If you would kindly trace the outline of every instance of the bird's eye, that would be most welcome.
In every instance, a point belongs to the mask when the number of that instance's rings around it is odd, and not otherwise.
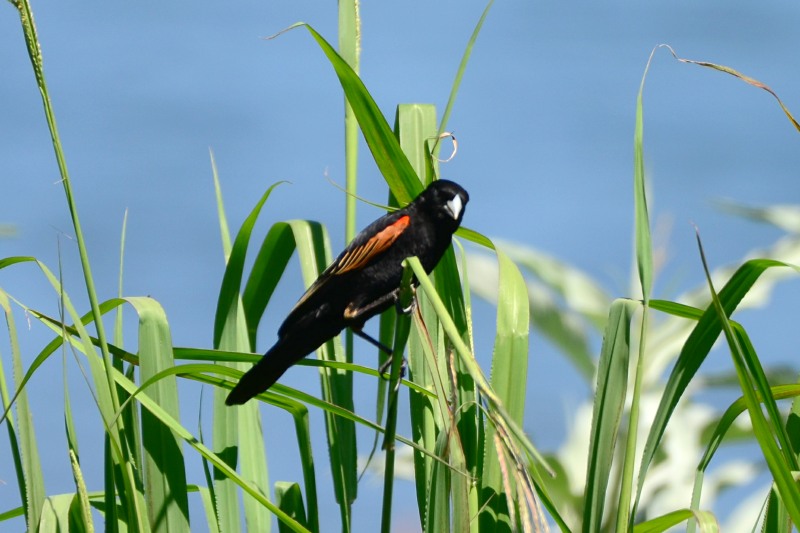
[[[448,213],[454,220],[458,220],[458,219],[463,208],[463,204],[460,195],[455,195],[451,200],[447,201],[445,207]]]

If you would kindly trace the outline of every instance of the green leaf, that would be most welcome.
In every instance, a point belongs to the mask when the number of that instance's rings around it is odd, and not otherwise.
[[[660,533],[669,529],[685,521],[692,519],[697,519],[700,525],[700,530],[704,533],[717,533],[720,529],[715,517],[712,513],[703,511],[695,511],[688,509],[682,509],[665,514],[661,516],[636,525],[633,529],[633,533]]]
[[[596,392],[594,404],[587,471],[582,530],[586,532],[600,531],[603,523],[607,490],[609,486],[611,468],[615,457],[615,448],[626,400],[630,357],[630,338],[631,318],[639,304],[629,300],[618,299],[613,302],[610,311],[599,362]]]
[[[20,498],[24,505],[26,521],[29,529],[35,529],[35,524],[39,523],[42,517],[44,500],[46,496],[44,481],[34,426],[26,391],[22,390],[16,397],[17,425],[10,417],[6,420],[20,492]],[[0,305],[5,315],[10,340],[14,381],[18,390],[22,388],[27,380],[22,368],[22,361],[15,323],[8,296],[4,291],[0,290]],[[0,366],[0,378],[2,386],[3,405],[9,410],[11,403],[3,371]]]
[[[703,313],[686,341],[670,374],[649,432],[640,464],[635,509],[640,498],[647,471],[655,456],[667,425],[675,407],[721,333],[722,325],[718,315],[712,303]],[[761,275],[769,268],[784,267],[797,268],[791,265],[778,261],[766,259],[754,259],[748,261],[741,266],[719,292],[719,300],[726,315],[730,316]],[[664,302],[652,300],[649,307],[659,310],[686,310],[675,304],[666,307]]]
[[[794,523],[800,523],[800,494],[793,474],[800,469],[788,443],[788,438],[783,431],[779,415],[754,349],[746,337],[736,334],[728,319],[727,313],[714,287],[698,232],[697,239],[699,249],[714,307],[728,343],[746,403],[755,435],[774,480],[778,493],[786,510]],[[767,408],[770,419],[766,420],[756,395],[757,389]]]
[[[275,494],[276,502],[280,509],[303,525],[307,525],[305,510],[303,503],[302,493],[299,484],[292,482],[275,482]],[[282,523],[279,522],[279,531],[282,533],[287,533],[291,530]]]
[[[352,108],[368,146],[379,169],[395,197],[401,205],[407,204],[421,192],[423,188],[420,181],[403,152],[387,121],[355,71],[313,27],[304,23],[297,23],[290,28],[305,27],[316,41],[334,68],[348,102]]]
[[[497,251],[499,272],[497,324],[491,375],[491,385],[505,406],[510,417],[519,425],[523,423],[525,392],[527,387],[529,314],[529,303],[525,282],[516,265],[504,253]],[[507,493],[508,480],[503,480],[503,466],[500,461],[502,451],[495,447],[496,429],[490,425],[485,432],[483,471],[481,479],[481,501],[480,528],[489,531],[510,531],[514,529],[508,509],[516,507],[518,495],[514,492]]]
[[[166,427],[146,410],[142,415],[142,443],[144,450],[145,495],[150,523],[154,531],[189,530],[189,515],[185,468],[181,441]],[[162,370],[174,366],[171,337],[165,311],[155,299],[144,297],[128,297],[127,300],[137,312],[139,318],[138,339],[141,379],[146,380]],[[149,396],[175,419],[180,419],[177,383],[173,377],[161,380],[148,391]]]

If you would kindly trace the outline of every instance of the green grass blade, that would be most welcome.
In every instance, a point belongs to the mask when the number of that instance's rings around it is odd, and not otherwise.
[[[335,494],[340,507],[343,528],[348,529],[350,524],[350,506],[357,496],[357,453],[355,429],[353,422],[332,415],[326,411],[326,426]],[[290,221],[305,284],[310,286],[331,261],[330,244],[324,227],[304,221]],[[354,411],[352,374],[331,368],[323,368],[320,373],[323,400],[339,406],[349,411]],[[317,351],[320,360],[349,363],[338,339],[334,339],[324,345]]]
[[[528,295],[524,279],[515,264],[503,252],[498,252],[499,281],[498,288],[497,328],[492,363],[491,384],[513,420],[522,426],[524,411],[525,390],[527,386],[529,313]],[[479,518],[481,530],[490,531],[509,531],[515,529],[512,520],[516,498],[515,492],[506,492],[508,481],[504,481],[503,466],[495,447],[496,430],[490,425],[485,432],[483,471],[480,486],[480,503],[482,510]]]
[[[26,0],[21,0],[12,4],[19,10],[21,24],[29,56],[42,100],[43,107],[51,138],[72,222],[87,294],[93,314],[99,319],[100,314],[96,292],[84,236],[82,230],[72,189],[72,185],[65,158],[45,77],[40,45],[30,3]],[[104,363],[98,368],[104,371],[106,381],[104,385],[110,396],[110,410],[115,411],[119,404],[112,376],[112,361],[106,343],[106,337],[103,322],[98,319],[95,324]],[[125,449],[121,449],[120,462],[125,485],[130,488],[132,498],[134,482],[134,474]],[[131,523],[135,530],[143,529],[144,514],[136,504],[129,507],[137,511]],[[113,433],[109,436],[115,443],[123,442],[125,430],[121,422],[118,426],[108,429]]]
[[[212,439],[214,447],[230,468],[235,468],[238,458],[241,473],[253,482],[263,494],[268,494],[269,486],[266,453],[258,405],[254,402],[232,409],[223,404],[227,391],[214,389],[214,420],[212,430]],[[241,295],[245,262],[252,232],[263,206],[280,182],[268,188],[240,227],[229,254],[217,304],[214,334],[214,346],[227,350],[252,351],[246,313]],[[215,484],[214,491],[221,531],[237,531],[241,528],[239,520],[239,502],[236,485],[216,467],[214,471]],[[255,531],[269,531],[271,520],[264,508],[251,498],[244,498],[246,528]],[[232,363],[235,368],[244,370],[248,367],[241,363]],[[225,221],[224,211],[219,211],[220,223]],[[217,193],[218,205],[221,205],[221,193]],[[223,230],[223,244],[225,239]]]
[[[212,494],[212,490],[207,487],[202,487],[197,487],[197,488],[200,495],[205,513],[207,528],[210,533],[220,533],[217,520]],[[212,486],[209,479],[209,487]]]
[[[395,121],[395,132],[401,148],[412,168],[418,176],[424,177],[429,155],[427,141],[436,136],[436,107],[431,104],[401,104],[397,106]]]
[[[253,401],[233,409],[225,405],[224,401],[228,391],[217,388],[214,392],[214,421],[212,429],[214,448],[230,467],[234,469],[238,458],[240,474],[257,486],[262,494],[268,494],[269,484],[265,449],[258,404]],[[241,529],[239,521],[239,502],[236,483],[220,469],[214,468],[215,484],[214,488],[221,531],[237,531]],[[249,351],[249,342],[242,303],[238,297],[230,309],[221,335],[219,347],[226,350]],[[246,528],[255,531],[269,531],[271,520],[264,508],[251,498],[244,498]],[[243,363],[233,363],[232,366],[240,370],[245,370],[247,365]],[[231,255],[231,261],[237,256],[235,251]]]
[[[346,189],[348,193],[345,198],[345,244],[349,243],[356,235],[356,205],[358,150],[359,133],[357,120],[349,103],[345,98],[345,116],[344,120],[345,132],[344,138],[345,144],[345,165]],[[338,1],[339,45],[339,53],[356,74],[359,72],[359,65],[361,45],[361,22],[359,10],[359,0]]]
[[[438,134],[442,134],[446,130],[446,126],[456,99],[458,91],[475,43],[492,6],[495,0],[490,0],[484,9],[470,37],[466,46],[457,70],[456,74],[443,115]]]
[[[175,434],[213,464],[221,476],[228,477],[244,490],[249,496],[270,512],[274,514],[294,531],[304,532],[308,530],[285,513],[269,500],[262,489],[242,477],[232,468],[228,465],[227,461],[209,449],[201,443],[175,419],[145,394],[139,393],[136,397],[142,406],[149,411]],[[116,371],[115,376],[116,382],[132,395],[138,390],[137,386],[123,375]],[[234,371],[230,369],[225,370],[229,373]]]
[[[224,204],[219,176],[214,155],[213,150],[209,149],[209,153],[213,179],[219,226],[224,257],[227,265],[231,253],[232,247],[230,233],[227,218],[225,212]]]
[[[399,203],[404,206],[422,191],[422,186],[416,174],[403,153],[388,123],[375,102],[356,73],[322,36],[308,24],[298,23],[291,27],[305,27],[316,41],[332,65],[338,77],[347,99],[352,108],[368,146],[379,169]]]
[[[630,358],[630,333],[632,316],[639,304],[629,300],[618,299],[612,303],[599,362],[590,441],[584,506],[582,516],[582,532],[600,532],[604,518],[606,495],[609,485],[611,469],[615,455],[615,448],[626,400]]]
[[[86,291],[92,312],[95,317],[95,325],[102,355],[103,364],[94,367],[105,374],[105,384],[95,383],[98,388],[105,388],[108,392],[110,405],[101,405],[107,411],[116,411],[120,405],[112,375],[113,363],[107,346],[104,324],[99,318],[101,314],[85,241],[72,189],[72,184],[58,130],[45,76],[41,49],[30,3],[26,0],[12,3],[18,10],[28,52],[41,97],[46,120],[50,132],[55,155],[72,223],[79,254]],[[134,473],[126,447],[121,447],[119,461],[124,482],[131,492],[126,497],[133,498]],[[135,530],[145,529],[145,514],[139,507],[138,502],[132,501],[131,509],[135,511],[131,524]],[[107,428],[111,433],[110,437],[113,443],[121,443],[125,437],[125,430],[122,420],[114,428]]]
[[[638,504],[648,469],[654,458],[670,418],[678,402],[710,351],[722,331],[722,325],[713,305],[709,305],[700,318],[686,341],[670,374],[648,435],[641,461],[634,510]],[[718,294],[720,302],[727,316],[731,315],[748,292],[767,269],[777,267],[798,268],[782,262],[768,259],[753,259],[740,266]],[[650,306],[656,309],[665,309],[662,301],[651,301]],[[676,304],[668,309],[680,309]]]
[[[72,525],[70,529],[71,532],[76,531],[93,532],[94,530],[88,493],[78,459],[74,452],[71,448],[69,454],[74,479],[76,484],[76,493],[71,504],[70,512]]]
[[[532,248],[507,242],[498,242],[498,246],[524,270],[534,275],[538,281],[529,281],[532,326],[562,351],[589,384],[596,378],[595,354],[589,340],[591,334],[602,332],[605,327],[611,300],[607,293],[585,273],[573,266]],[[496,292],[489,287],[483,276],[476,276],[475,287],[483,296],[492,300],[496,299]],[[487,259],[482,255],[475,254],[471,259],[476,268],[494,270],[494,262]]]
[[[644,162],[643,137],[643,94],[645,81],[652,57],[652,52],[641,81],[637,98],[634,139],[634,192],[635,226],[635,239],[636,261],[644,302],[649,300],[653,282],[653,267],[652,242],[646,194],[646,184]]]
[[[439,297],[433,284],[416,258],[408,258],[407,262],[412,268],[420,284],[420,288],[430,300],[432,306],[449,341],[457,354],[459,362],[472,379],[487,406],[486,414],[498,430],[504,449],[513,456],[516,462],[526,467],[517,469],[517,484],[524,489],[525,503],[528,513],[537,513],[533,492],[539,492],[541,502],[545,504],[552,517],[560,526],[567,527],[552,503],[541,480],[541,475],[538,469],[542,465],[552,472],[541,453],[536,449],[516,422],[508,414],[502,402],[485,378],[470,349],[462,338],[462,334],[449,314],[446,305]]]
[[[144,459],[145,494],[151,527],[156,531],[184,531],[189,529],[189,512],[184,461],[181,441],[148,412],[144,412],[141,419],[142,429],[141,439],[145,454]],[[145,380],[166,368],[174,366],[170,331],[165,312],[157,301],[146,297],[130,297],[126,299],[137,312],[139,319],[138,339],[141,379]],[[161,380],[148,391],[149,396],[175,419],[180,419],[177,383],[175,377]]]
[[[741,413],[748,409],[744,397],[741,397],[730,405],[719,419],[710,439],[709,443],[697,468],[692,499],[692,509],[699,510],[700,499],[702,492],[702,484],[706,470],[728,431]],[[772,387],[770,391],[770,397],[776,400],[790,398],[800,398],[800,384],[782,385]],[[763,403],[764,399],[760,394],[756,394],[758,401]],[[765,529],[765,531],[782,531],[786,529]],[[732,322],[731,324],[734,329],[741,329],[738,325]],[[773,502],[771,498],[769,506],[778,505],[777,501]],[[767,516],[777,517],[778,513],[768,513]],[[693,524],[690,524],[689,532],[694,530]],[[790,414],[790,419],[787,428],[793,423]],[[785,510],[785,506],[779,505],[780,508]],[[796,435],[796,432],[790,432],[790,435]]]
[[[278,182],[269,187],[243,223],[236,237],[227,262],[217,303],[214,328],[214,346],[219,347],[223,328],[228,319],[231,308],[237,306],[236,302],[240,299],[240,291],[242,284],[244,265],[251,234],[263,206],[273,191],[281,182]],[[224,219],[223,214],[220,219]]]
[[[696,519],[700,525],[700,530],[704,533],[715,533],[720,531],[719,525],[712,513],[703,511],[695,511],[688,509],[684,509],[671,512],[661,516],[636,525],[633,529],[633,533],[661,533],[685,521]]]
[[[272,294],[284,271],[292,252],[296,249],[306,285],[310,285],[331,260],[330,246],[324,226],[312,221],[295,220],[275,224],[265,237],[246,285],[242,299],[244,314],[247,318],[247,329],[252,347],[255,343],[255,332]],[[331,461],[334,477],[334,486],[344,522],[349,523],[349,508],[357,492],[355,433],[353,423],[326,414],[326,426],[328,430]],[[352,375],[340,369],[330,368],[322,372],[323,398],[352,412]],[[336,339],[326,344],[319,352],[321,359],[346,364],[350,362],[341,349],[340,342]],[[308,495],[310,524],[314,524],[317,520],[315,490],[313,496]],[[304,454],[304,473],[313,472],[310,450],[308,454]],[[309,492],[308,478],[305,486]]]
[[[303,504],[302,493],[299,484],[292,482],[275,482],[275,497],[277,505],[280,509],[303,525],[307,524],[305,509]],[[291,530],[282,523],[279,523],[279,533],[287,533]]]
[[[59,533],[63,531],[70,531],[70,510],[73,499],[73,495],[67,494],[53,496],[47,497],[44,502],[41,518],[35,529],[38,533]]]
[[[10,440],[14,454],[14,459],[20,491],[20,496],[24,505],[26,522],[30,530],[34,530],[41,520],[46,494],[37,441],[26,391],[22,391],[16,398],[15,402],[17,414],[17,428],[8,419]],[[0,289],[0,303],[5,315],[11,345],[12,365],[15,383],[18,390],[24,385],[24,373],[22,367],[22,361],[15,323],[9,300],[5,292]],[[3,398],[6,409],[11,408],[7,392]]]
[[[242,300],[247,323],[250,346],[255,350],[258,325],[279,281],[283,276],[286,267],[296,247],[296,242],[293,226],[287,222],[277,222],[269,230],[261,245],[242,295]],[[322,233],[322,227],[318,223],[308,222],[315,234]]]
[[[128,211],[126,208],[123,219],[120,242],[120,255],[119,262],[118,285],[117,298],[123,298],[123,283],[124,261],[124,255],[127,227]],[[118,346],[123,346],[123,318],[122,307],[119,307],[115,317],[114,334],[113,342]],[[121,367],[117,366],[118,370]]]
[[[417,175],[424,176],[428,158],[426,139],[436,134],[436,111],[434,105],[422,104],[400,104],[397,109],[395,120],[395,133],[402,149]],[[443,361],[440,357],[438,366],[431,362],[435,358],[426,354],[426,340],[418,328],[413,328],[408,339],[408,362],[409,378],[423,387],[433,390],[439,390],[440,398],[449,397],[441,383],[447,379]],[[447,418],[447,410],[443,403],[438,406],[438,417],[434,412],[436,405],[432,398],[411,394],[409,401],[412,437],[419,446],[432,451],[436,449],[438,434]],[[421,524],[432,522],[442,527],[442,520],[449,519],[449,503],[447,498],[429,498],[433,479],[433,459],[417,451],[414,456],[415,480],[417,501]],[[393,337],[397,320],[395,311],[384,313],[382,332]],[[431,316],[428,300],[418,295],[417,302],[423,316]],[[432,341],[436,342],[438,327],[435,320],[428,323]],[[377,407],[379,421],[382,416],[383,402],[381,397]],[[441,509],[435,507],[441,505],[448,505],[447,513],[443,514]],[[381,384],[379,393],[383,394],[385,385]],[[436,471],[443,476],[447,471]],[[436,518],[428,521],[429,514]],[[429,502],[435,506],[429,510]],[[395,198],[390,193],[390,201]]]
[[[740,382],[754,432],[773,478],[779,495],[786,510],[794,523],[800,523],[800,493],[793,475],[798,469],[794,456],[790,450],[783,449],[775,442],[774,433],[781,428],[774,419],[767,420],[761,408],[754,389],[758,389],[766,405],[774,402],[769,390],[761,388],[766,381],[762,370],[758,376],[759,368],[754,371],[753,363],[757,363],[757,356],[752,352],[751,347],[742,342],[743,338],[736,335],[728,319],[727,313],[713,285],[698,232],[697,240],[703,265],[713,302],[713,306],[721,323]],[[772,411],[768,410],[772,416]]]
[[[643,94],[646,78],[655,49],[654,49],[645,68],[637,97],[634,139],[634,233],[636,260],[642,297],[644,302],[639,339],[639,349],[635,368],[634,387],[632,392],[627,435],[618,502],[617,529],[622,530],[631,526],[635,515],[635,500],[632,496],[637,444],[642,378],[644,370],[644,360],[646,353],[649,310],[649,305],[653,283],[653,256],[649,214],[647,204],[643,141]]]
[[[79,527],[73,528],[83,531],[93,531],[94,529],[88,495],[83,474],[80,465],[77,436],[71,406],[67,375],[66,359],[63,365],[64,414],[65,429],[72,472],[76,488],[76,495],[73,504],[73,521],[79,522]],[[66,329],[63,329],[62,338],[67,335]]]

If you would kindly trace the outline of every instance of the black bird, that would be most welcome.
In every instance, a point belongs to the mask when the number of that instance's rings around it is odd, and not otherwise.
[[[278,330],[278,341],[241,379],[226,398],[226,405],[242,404],[272,386],[287,369],[348,327],[358,334],[370,340],[361,330],[367,320],[394,305],[400,289],[404,259],[413,256],[418,257],[427,274],[432,271],[450,245],[452,236],[460,225],[469,196],[463,188],[451,181],[437,180],[432,183],[406,207],[384,215],[362,230],[338,257],[318,278],[300,299]]]

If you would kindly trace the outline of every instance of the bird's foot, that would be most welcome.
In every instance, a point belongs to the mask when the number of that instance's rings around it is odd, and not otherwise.
[[[390,379],[390,373],[393,362],[393,357],[394,356],[390,357],[379,366],[378,371],[380,375],[384,379]],[[407,366],[407,361],[405,357],[402,357],[402,360],[400,370],[400,379],[403,379],[405,377]]]
[[[416,292],[416,288],[412,286],[411,291],[412,289],[412,296],[411,301],[407,307],[402,307],[399,298],[396,302],[396,308],[398,313],[406,315],[410,314],[416,309],[417,303]]]

